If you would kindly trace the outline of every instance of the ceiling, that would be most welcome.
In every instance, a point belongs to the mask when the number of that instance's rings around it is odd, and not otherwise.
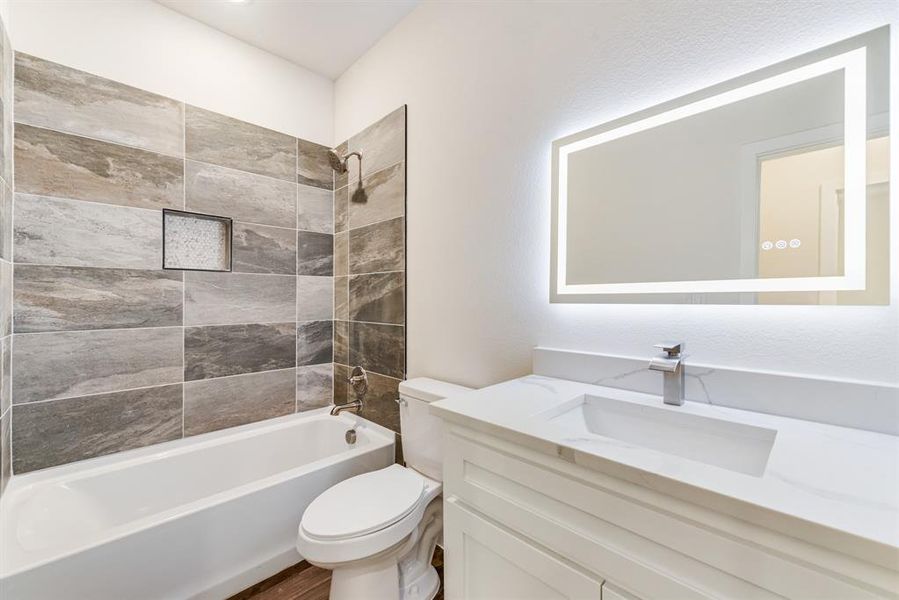
[[[418,4],[418,0],[155,0],[165,6],[252,45],[335,80],[340,75]]]

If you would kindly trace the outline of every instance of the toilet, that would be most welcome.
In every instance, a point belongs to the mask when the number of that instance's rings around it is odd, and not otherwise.
[[[317,497],[304,512],[298,532],[297,548],[301,556],[311,564],[332,570],[330,600],[432,600],[439,588],[439,578],[431,562],[433,551],[442,534],[442,436],[440,420],[429,414],[429,403],[471,389],[426,378],[418,378],[399,383],[400,421],[406,467],[395,464],[380,470],[356,476],[336,484]]]

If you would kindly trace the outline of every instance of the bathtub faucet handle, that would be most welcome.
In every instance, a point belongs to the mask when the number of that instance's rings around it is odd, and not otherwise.
[[[350,377],[346,380],[352,387],[357,399],[361,400],[367,392],[368,380],[366,371],[360,365],[353,368]]]
[[[329,413],[334,416],[338,415],[342,412],[347,411],[358,413],[364,408],[364,404],[363,400],[367,390],[368,383],[366,371],[360,366],[355,366],[352,371],[351,376],[347,378],[347,382],[352,386],[356,398],[354,401],[341,404],[335,404]]]

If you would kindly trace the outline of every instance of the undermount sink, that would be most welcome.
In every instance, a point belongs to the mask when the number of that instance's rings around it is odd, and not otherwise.
[[[541,420],[548,422],[572,437],[602,436],[625,443],[754,476],[762,476],[776,436],[777,430],[682,412],[676,407],[666,408],[590,395],[584,395],[537,416]]]

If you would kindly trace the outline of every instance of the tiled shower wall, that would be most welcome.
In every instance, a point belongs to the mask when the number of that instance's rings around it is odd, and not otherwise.
[[[357,151],[362,153],[362,179],[360,188],[358,163],[351,157],[348,172],[335,178],[335,254],[334,258],[335,314],[334,330],[335,402],[351,400],[354,396],[344,383],[352,366],[361,365],[369,372],[369,389],[362,415],[399,433],[399,410],[396,402],[398,385],[405,373],[405,223],[406,107],[401,107],[340,145],[337,150],[342,154]]]
[[[15,171],[12,378],[12,407],[2,422],[11,424],[12,469],[20,473],[328,405],[332,401],[333,269],[333,177],[325,147],[20,53],[15,64]],[[233,218],[233,273],[162,271],[162,211],[166,207]]]
[[[13,168],[12,136],[13,82],[13,52],[4,24],[0,20],[0,495],[4,491],[11,472],[11,403],[10,380],[12,256],[11,230],[12,226]]]

